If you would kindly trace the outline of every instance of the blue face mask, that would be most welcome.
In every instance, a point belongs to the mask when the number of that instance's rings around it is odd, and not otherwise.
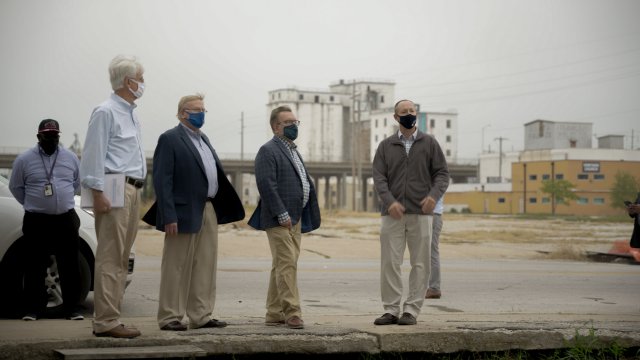
[[[416,120],[416,115],[410,114],[406,114],[408,115],[399,116],[399,121],[402,126],[407,129],[411,129],[415,126]]]
[[[188,116],[189,115],[187,119],[191,125],[199,129],[203,126],[205,118],[205,112],[201,112],[197,113],[188,113]]]
[[[284,136],[292,141],[293,141],[297,138],[298,132],[298,126],[294,124],[293,124],[283,128],[283,132]]]

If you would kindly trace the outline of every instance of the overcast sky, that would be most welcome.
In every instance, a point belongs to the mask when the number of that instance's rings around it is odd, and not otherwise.
[[[439,1],[415,0],[268,0],[201,1],[133,0],[1,0],[0,5],[0,85],[2,89],[0,147],[26,147],[34,145],[37,125],[42,118],[55,118],[61,122],[63,144],[70,145],[76,132],[83,142],[91,110],[110,95],[107,65],[116,54],[135,54],[145,66],[145,96],[138,102],[145,149],[153,152],[159,134],[177,124],[175,114],[179,97],[196,92],[205,93],[208,112],[204,129],[221,155],[240,152],[240,112],[245,114],[245,154],[253,154],[269,137],[266,105],[267,91],[290,86],[328,90],[329,83],[342,79],[380,79],[396,81],[396,97],[412,99],[428,112],[455,109],[458,113],[459,158],[475,158],[481,151],[483,127],[485,148],[497,149],[496,137],[505,137],[504,150],[523,149],[523,124],[537,119],[593,123],[594,135],[624,134],[626,147],[630,149],[632,129],[635,133],[634,148],[640,147],[640,0],[483,0]]]

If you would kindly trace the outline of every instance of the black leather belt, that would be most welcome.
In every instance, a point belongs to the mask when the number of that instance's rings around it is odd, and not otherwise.
[[[127,183],[136,187],[137,188],[141,188],[144,186],[144,182],[143,180],[135,179],[130,177],[126,177],[125,179]]]

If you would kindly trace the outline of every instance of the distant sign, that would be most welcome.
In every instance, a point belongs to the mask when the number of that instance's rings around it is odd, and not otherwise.
[[[582,166],[583,168],[582,172],[589,173],[596,173],[600,172],[600,163],[598,162],[583,162]]]

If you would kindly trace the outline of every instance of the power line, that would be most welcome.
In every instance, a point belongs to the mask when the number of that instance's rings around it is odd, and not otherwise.
[[[465,83],[477,81],[481,81],[514,76],[545,71],[562,67],[571,66],[604,58],[634,52],[640,51],[640,49],[634,49],[614,54],[605,55],[598,57],[570,62],[545,67],[522,71],[477,78],[454,81],[416,85],[403,86],[402,89],[406,89],[417,88],[445,86]],[[638,62],[631,64],[622,66],[622,67],[637,66]],[[601,72],[602,70],[595,72]]]
[[[622,68],[637,67],[637,64],[632,64],[619,67],[610,68],[592,72],[569,75],[564,76],[560,77],[556,77],[552,79],[547,79],[535,81],[526,82],[512,85],[504,86],[492,87],[484,88],[476,90],[470,90],[461,92],[440,94],[430,95],[424,95],[422,96],[433,97],[458,96],[458,95],[491,91],[494,90],[498,90],[507,89],[529,85],[542,84],[567,79],[578,77],[583,77],[596,74],[601,73],[612,70],[617,70]],[[637,74],[637,72],[631,72],[627,73],[617,74],[618,76],[623,75],[630,75]]]
[[[598,83],[607,82],[618,80],[622,79],[627,80],[630,78],[640,75],[640,71],[639,73],[627,74],[607,79],[600,79],[596,81],[591,81],[573,84],[572,85],[555,87],[542,90],[533,91],[529,91],[513,94],[500,96],[488,97],[481,99],[474,100],[468,101],[450,101],[447,103],[455,102],[456,106],[480,103],[510,98],[519,97],[538,94],[545,93],[586,86]],[[425,96],[430,96],[428,95],[422,95]],[[435,97],[440,97],[438,96],[432,96]]]

